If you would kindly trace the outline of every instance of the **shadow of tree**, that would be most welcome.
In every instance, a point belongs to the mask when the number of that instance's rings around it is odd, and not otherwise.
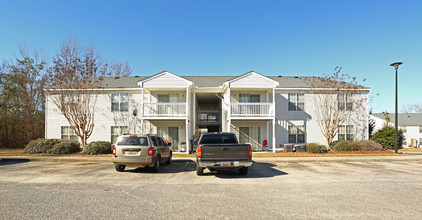
[[[30,162],[30,160],[28,159],[1,159],[0,162],[0,166],[9,165],[24,163]]]

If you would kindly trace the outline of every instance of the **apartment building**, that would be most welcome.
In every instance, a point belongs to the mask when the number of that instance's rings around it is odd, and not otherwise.
[[[301,144],[311,142],[326,144],[325,139],[320,130],[315,114],[315,97],[318,93],[311,85],[308,77],[265,76],[252,71],[239,76],[179,76],[169,72],[165,71],[149,77],[107,77],[102,80],[102,85],[98,92],[95,114],[95,128],[88,142],[97,141],[110,141],[114,143],[120,134],[129,133],[151,133],[158,134],[170,141],[174,152],[188,152],[195,133],[200,131],[205,132],[230,131],[236,133],[241,143],[250,143],[255,151],[274,150],[286,144]],[[47,94],[46,107],[46,138],[78,139],[59,110],[52,101],[51,97]],[[354,113],[340,129],[336,139],[347,139],[364,140],[368,138],[368,109],[367,104],[359,109],[346,109]],[[359,91],[360,96],[367,98],[370,90],[366,87],[362,87]]]

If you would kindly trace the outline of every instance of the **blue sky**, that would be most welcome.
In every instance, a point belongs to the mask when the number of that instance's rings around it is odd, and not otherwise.
[[[398,60],[405,63],[399,68],[399,106],[418,103],[422,103],[419,87],[422,80],[422,1],[328,1],[282,0],[238,1],[216,0],[212,1],[198,0],[187,1],[165,0],[151,0],[147,1],[65,1],[5,1],[0,4],[0,59],[12,60],[18,52],[18,44],[24,44],[30,48],[42,48],[50,58],[56,53],[62,41],[72,36],[77,36],[82,46],[92,41],[103,58],[114,61],[128,61],[134,71],[132,75],[152,75],[164,70],[180,75],[240,75],[252,70],[265,75],[308,76],[318,76],[332,72],[336,66],[341,66],[344,72],[365,80],[362,84],[371,88],[371,96],[375,96],[370,106],[374,112],[388,111],[394,113],[394,69],[388,65]]]

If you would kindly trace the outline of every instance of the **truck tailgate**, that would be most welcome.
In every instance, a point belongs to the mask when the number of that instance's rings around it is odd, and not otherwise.
[[[202,145],[202,160],[220,160],[218,161],[224,160],[228,161],[233,160],[250,160],[249,153],[249,145],[247,144],[204,144],[206,145]]]

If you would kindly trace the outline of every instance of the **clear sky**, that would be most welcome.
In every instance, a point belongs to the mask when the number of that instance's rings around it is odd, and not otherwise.
[[[62,41],[76,35],[82,46],[92,41],[102,56],[113,61],[128,61],[133,70],[132,75],[149,76],[165,70],[181,75],[240,75],[252,70],[264,75],[307,76],[321,76],[325,73],[331,73],[336,66],[342,66],[344,72],[365,80],[362,84],[371,88],[371,96],[375,96],[370,106],[374,112],[388,111],[394,113],[394,68],[388,65],[399,60],[405,63],[399,68],[399,106],[410,104],[421,103],[422,61],[422,1],[380,1],[370,0],[358,1],[272,0],[241,1],[215,0],[211,1],[201,0],[184,1],[180,0],[114,1],[73,1],[2,1],[0,7],[0,59],[12,60],[18,52],[18,44],[24,44],[30,48],[42,48],[50,58],[56,53]]]

